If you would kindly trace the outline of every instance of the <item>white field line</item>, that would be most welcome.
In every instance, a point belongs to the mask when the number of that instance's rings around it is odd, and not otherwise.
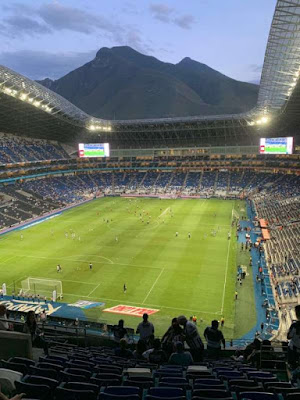
[[[201,314],[221,315],[221,313],[219,312],[211,312],[200,310],[195,310],[180,308],[166,306],[154,304],[147,304],[145,302],[144,306],[153,307],[160,309],[164,308],[167,309],[179,311],[185,311],[193,313],[194,312]],[[117,299],[105,298],[99,298],[91,296],[81,295],[70,293],[64,293],[64,296],[68,296],[67,295],[75,297],[83,298],[87,298],[100,301],[104,300],[105,301],[110,301],[122,304],[124,303],[124,298],[121,300]],[[131,304],[136,306],[139,303],[125,300],[126,304]]]
[[[15,255],[13,256],[12,256],[5,260],[1,261],[0,260],[0,264],[4,264],[10,261],[14,258],[18,256]]]
[[[7,287],[11,287],[16,283],[26,279],[28,277],[26,276],[23,277],[18,279],[12,282],[11,284],[7,285]]]
[[[227,254],[226,263],[225,274],[223,290],[222,303],[221,310],[221,314],[223,314],[224,308],[225,297],[227,280],[227,276],[229,260],[230,248],[230,243],[231,245],[232,236],[228,242]],[[232,222],[233,215],[234,205],[232,208],[232,215],[231,220]],[[230,235],[232,235],[232,224],[230,230]]]
[[[91,260],[77,259],[71,259],[67,257],[58,258],[60,257],[55,258],[51,257],[39,256],[21,255],[16,256],[13,257],[26,257],[36,259],[45,259],[58,261],[56,260],[60,259],[75,262],[84,262],[88,263],[92,261]],[[160,267],[156,267],[148,266],[150,267],[140,265],[121,263],[113,262],[111,259],[109,263],[97,261],[93,261],[93,264],[112,265],[116,265],[132,267],[136,268],[155,269],[161,269]],[[105,257],[99,256],[96,257],[101,257],[105,259]]]
[[[157,218],[158,219],[166,213],[170,208],[171,207],[167,207]]]
[[[165,269],[166,268],[163,268],[153,284],[145,298],[143,302],[141,303],[144,305],[146,301],[153,289],[156,284],[161,276]]]
[[[90,297],[93,292],[100,286],[100,282],[95,288],[91,290],[91,291],[88,295],[87,297]]]

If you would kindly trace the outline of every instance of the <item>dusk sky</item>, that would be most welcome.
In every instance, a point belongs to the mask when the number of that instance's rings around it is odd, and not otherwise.
[[[0,63],[33,79],[51,78],[56,79],[94,58],[98,48],[127,45],[145,54],[152,55],[163,61],[177,63],[186,56],[205,64],[235,79],[252,82],[259,82],[269,30],[277,0],[163,0],[159,1],[139,0],[21,0],[17,2],[0,0]]]

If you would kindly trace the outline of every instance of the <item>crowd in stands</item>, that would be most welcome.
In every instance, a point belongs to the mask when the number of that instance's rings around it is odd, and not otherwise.
[[[61,145],[41,140],[25,138],[18,136],[9,135],[0,133],[0,164],[15,163],[29,161],[46,160],[63,159],[70,158],[66,152]]]
[[[300,176],[247,172],[206,171],[202,172],[168,172],[147,171],[143,172],[118,172],[70,173],[57,176],[50,175],[39,179],[25,179],[14,184],[8,185],[0,184],[0,228],[8,227],[58,208],[92,198],[100,194],[130,194],[164,196],[195,196],[207,198],[213,196],[224,198],[229,197],[239,198],[245,196],[252,196],[259,216],[268,220],[270,224],[278,229],[273,232],[272,239],[268,244],[273,263],[278,264],[279,258],[289,255],[291,251],[295,252],[299,235],[297,222],[300,221],[299,209],[300,195]]]
[[[279,400],[281,395],[285,400],[297,400],[300,395],[298,364],[300,357],[300,336],[299,332],[300,316],[300,305],[296,309],[297,321],[292,324],[288,333],[289,345],[285,344],[275,352],[272,343],[257,338],[247,346],[230,354],[222,354],[221,345],[225,346],[222,330],[218,326],[218,322],[214,321],[203,333],[207,343],[206,351],[196,325],[184,316],[173,319],[171,325],[161,339],[154,337],[155,330],[147,315],[143,314],[143,319],[136,329],[140,340],[135,344],[130,344],[127,339],[127,331],[121,319],[116,329],[115,336],[117,340],[116,346],[91,346],[81,347],[63,340],[44,337],[38,329],[35,316],[30,311],[22,330],[31,334],[33,343],[44,349],[45,355],[34,360],[22,357],[13,357],[1,360],[0,381],[5,383],[2,388],[8,396],[25,393],[27,398],[45,400],[56,399],[79,400],[84,399],[123,400],[159,400],[171,398],[175,400],[195,399],[222,399]],[[292,376],[286,375],[286,359],[291,368]],[[5,325],[0,325],[0,329],[10,329]],[[37,344],[36,337],[41,337]]]

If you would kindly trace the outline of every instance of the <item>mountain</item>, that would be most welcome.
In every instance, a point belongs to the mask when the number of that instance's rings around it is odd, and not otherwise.
[[[258,85],[237,81],[226,76],[204,64],[195,61],[187,57],[177,64],[165,63],[151,56],[146,56],[126,46],[121,47],[101,48],[94,59],[57,80],[53,81],[47,78],[39,83],[61,95],[80,108],[93,116],[106,119],[125,119],[171,117],[201,115],[207,115],[244,112],[255,106],[258,93]]]

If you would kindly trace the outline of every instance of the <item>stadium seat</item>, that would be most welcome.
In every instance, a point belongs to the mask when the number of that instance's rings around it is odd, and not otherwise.
[[[149,389],[147,394],[150,396],[158,397],[162,398],[169,397],[183,397],[185,393],[184,393],[183,389],[179,388],[171,387],[153,387]]]
[[[21,357],[13,357],[9,359],[8,362],[14,363],[25,364],[28,368],[29,366],[33,366],[35,365],[35,361],[33,361],[33,360]]]
[[[61,364],[55,363],[43,362],[39,362],[36,366],[40,368],[56,370],[58,372],[63,370],[64,366]]]
[[[2,367],[9,370],[17,371],[25,375],[28,373],[28,368],[26,364],[17,363],[13,362],[9,362],[4,360],[1,360]]]
[[[149,395],[146,395],[146,400],[186,400],[186,397],[182,396],[183,397],[161,397]]]
[[[48,400],[48,399],[51,395],[51,390],[49,386],[45,385],[40,385],[23,382],[17,382],[16,380],[16,389],[17,393],[26,393],[27,398],[29,398],[41,400]]]
[[[139,387],[129,386],[109,386],[104,389],[103,393],[107,394],[127,396],[130,395],[136,395],[140,396],[141,392]]]
[[[193,390],[192,396],[195,397],[205,398],[216,399],[222,399],[231,397],[231,393],[230,392],[226,390],[210,389],[203,389],[199,390]]]
[[[96,394],[100,393],[99,392],[99,388],[98,385],[93,384],[84,382],[66,382],[61,385],[61,387],[63,387],[67,389],[83,391],[82,390],[92,391]]]
[[[76,390],[69,389],[62,387],[57,387],[54,393],[55,399],[58,400],[95,400],[97,399],[97,395],[94,391],[90,390],[80,390],[76,389]]]
[[[52,369],[43,368],[32,366],[30,366],[29,369],[29,374],[32,375],[47,377],[51,379],[57,379],[59,374],[56,370]]]
[[[81,369],[73,368],[66,368],[63,370],[67,373],[75,375],[82,375],[86,377],[88,380],[91,377],[92,373],[92,372],[82,368]]]
[[[140,396],[138,395],[131,394],[127,395],[120,395],[107,393],[103,392],[104,393],[100,393],[99,400],[140,400]]]
[[[87,380],[86,376],[82,375],[78,375],[69,373],[65,371],[60,371],[59,378],[60,381],[65,382],[86,382]]]
[[[52,391],[58,386],[59,382],[56,380],[44,377],[31,375],[28,375],[24,377],[24,382],[37,385],[44,385],[49,386]]]
[[[243,392],[239,393],[239,399],[256,400],[277,400],[277,396],[273,393],[263,392]]]

